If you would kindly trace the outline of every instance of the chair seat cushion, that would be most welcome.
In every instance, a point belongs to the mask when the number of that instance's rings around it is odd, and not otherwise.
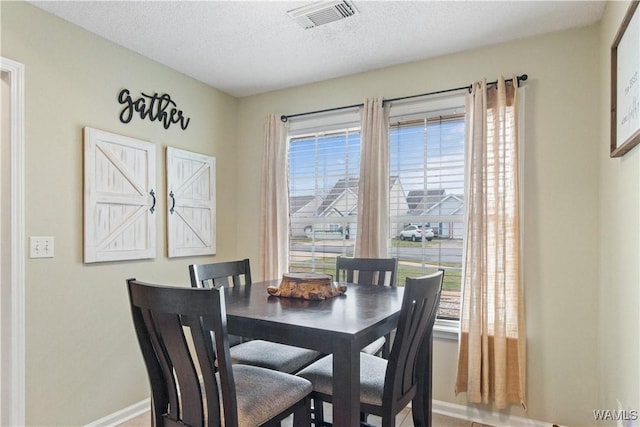
[[[361,351],[368,354],[375,355],[379,353],[382,349],[384,346],[386,342],[386,338],[384,336],[375,340],[375,341],[368,345],[364,347]]]
[[[360,353],[360,402],[380,406],[381,407],[387,363],[385,359],[364,353]],[[333,365],[333,356],[329,355],[317,361],[300,371],[297,375],[311,381],[314,391],[328,395],[332,395],[332,385],[333,377],[332,373]]]
[[[269,369],[245,365],[233,365],[233,372],[237,398],[237,405],[239,421],[239,426],[257,426],[262,424],[279,414],[305,397],[313,390],[310,382],[302,378]]]
[[[257,366],[287,373],[294,373],[315,360],[321,357],[321,353],[316,351],[262,340],[252,340],[237,345],[230,348],[232,363]]]

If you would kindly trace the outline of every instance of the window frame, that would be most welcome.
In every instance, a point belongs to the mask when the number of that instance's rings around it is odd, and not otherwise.
[[[408,122],[415,120],[423,119],[427,116],[450,116],[462,114],[466,114],[466,98],[465,93],[456,93],[454,94],[445,94],[425,99],[409,102],[403,102],[397,105],[391,104],[389,117],[390,123],[399,122]],[[452,340],[458,341],[460,330],[460,320],[448,319],[437,317],[434,326],[434,337],[439,339]],[[463,221],[463,235],[466,234]],[[465,136],[465,151],[466,149],[466,134]],[[460,292],[462,293],[462,282]],[[466,176],[464,179],[466,184]]]
[[[287,173],[290,174],[291,146],[292,140],[301,139],[330,137],[344,134],[349,138],[354,134],[360,134],[359,112],[347,111],[332,115],[308,118],[289,124],[287,139]],[[321,217],[313,217],[312,226],[321,224],[327,231],[336,226],[341,229],[346,225],[348,231],[351,222],[357,222],[357,216],[346,216],[344,223],[336,222],[335,216],[325,216]],[[292,231],[294,227],[299,228],[301,224],[309,222],[306,218],[293,219],[290,213],[289,222],[289,244],[291,248]],[[315,269],[323,265],[322,260],[315,257],[316,251],[315,244],[311,252],[312,256],[310,263],[311,268]],[[315,231],[312,235],[312,244],[316,239]],[[291,201],[292,192],[289,186],[289,200]],[[288,262],[292,262],[291,249]],[[349,256],[344,250],[340,255]],[[351,175],[345,175],[345,179],[351,179]],[[334,273],[335,265],[330,272],[330,275]],[[348,233],[344,237],[349,240]],[[345,249],[344,241],[340,241]],[[291,182],[288,177],[290,186]]]

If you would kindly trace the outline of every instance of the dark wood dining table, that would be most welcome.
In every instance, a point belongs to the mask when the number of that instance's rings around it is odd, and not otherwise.
[[[262,339],[316,350],[328,354],[333,354],[333,422],[336,427],[359,426],[360,354],[361,348],[393,330],[398,323],[404,288],[383,286],[347,284],[347,292],[343,295],[319,301],[311,301],[270,296],[265,288],[270,285],[277,286],[280,281],[267,281],[225,289],[228,333],[258,339]]]

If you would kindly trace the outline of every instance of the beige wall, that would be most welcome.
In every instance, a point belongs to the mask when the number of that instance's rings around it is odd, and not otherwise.
[[[210,257],[168,259],[166,255],[164,158],[166,146],[171,146],[215,156],[217,160],[218,208],[217,259],[230,259],[236,256],[235,138],[237,101],[232,97],[88,33],[26,3],[2,1],[2,55],[25,64],[26,117],[26,235],[55,236],[55,259],[26,259],[26,418],[28,425],[83,425],[120,410],[149,396],[148,382],[132,326],[125,283],[128,277],[164,283],[188,284],[188,263],[215,259]],[[157,222],[158,249],[154,260],[83,265],[83,153],[82,130],[85,125],[150,141],[157,145],[157,190],[160,203]],[[165,130],[160,123],[135,118],[128,124],[120,123],[117,95],[125,87],[136,93],[141,91],[169,93],[191,121],[185,132],[176,124]]]
[[[600,66],[602,78],[600,88],[602,100],[599,113],[602,121],[601,142],[598,146],[598,154],[600,177],[600,227],[598,239],[600,249],[599,300],[600,304],[599,340],[600,358],[601,396],[605,408],[618,409],[618,401],[625,410],[640,410],[640,209],[640,147],[636,147],[623,157],[614,159],[609,158],[610,65],[610,47],[628,7],[628,2],[609,2],[601,24],[600,50],[601,58]]]
[[[289,114],[361,102],[366,97],[384,96],[389,98],[460,86],[485,76],[493,81],[499,74],[528,73],[531,79],[526,84],[525,169],[525,213],[524,240],[526,301],[528,329],[528,416],[534,419],[570,425],[593,425],[592,409],[599,406],[598,347],[598,231],[599,218],[598,177],[599,157],[604,154],[600,137],[600,95],[599,91],[600,69],[598,50],[599,27],[594,26],[399,66],[242,99],[239,103],[238,155],[245,165],[238,175],[238,219],[241,224],[259,225],[259,186],[263,120],[267,113]],[[453,396],[457,345],[450,341],[437,341],[435,348],[434,373],[434,394],[436,399],[464,404],[465,396]],[[238,253],[258,258],[257,245],[247,240],[238,242]],[[521,416],[522,411],[517,406],[510,411]]]

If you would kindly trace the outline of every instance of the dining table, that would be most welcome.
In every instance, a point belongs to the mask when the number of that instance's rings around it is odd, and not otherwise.
[[[254,339],[262,339],[315,350],[333,356],[333,423],[335,427],[360,426],[360,349],[396,328],[400,314],[404,288],[372,285],[348,284],[345,294],[321,300],[309,300],[272,296],[267,293],[267,286],[278,286],[279,281],[273,280],[225,288],[225,296],[228,333]]]

